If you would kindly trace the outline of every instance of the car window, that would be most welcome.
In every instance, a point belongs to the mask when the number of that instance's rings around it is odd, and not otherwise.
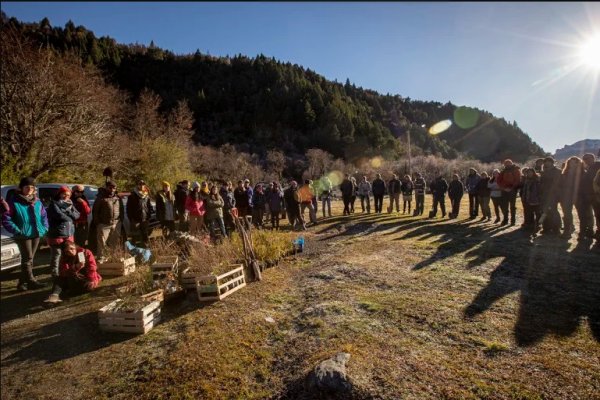
[[[12,199],[16,193],[16,191],[15,189],[11,189],[7,192],[6,197],[6,199],[4,200],[8,201]]]
[[[56,195],[58,192],[59,188],[38,188],[38,196],[42,202],[45,207],[48,207],[51,201]]]
[[[90,200],[95,200],[98,193],[98,188],[94,187],[86,186],[84,190],[84,194],[87,199]]]

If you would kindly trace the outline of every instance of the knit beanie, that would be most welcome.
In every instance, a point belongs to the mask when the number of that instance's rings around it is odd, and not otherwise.
[[[71,193],[71,189],[66,186],[62,186],[58,189],[58,193],[59,195],[63,193]]]
[[[170,183],[166,181],[162,181],[162,185],[163,187],[166,186],[170,188],[171,184],[170,186]]]
[[[34,186],[35,184],[35,179],[32,177],[26,177],[22,178],[19,184],[19,189],[21,189],[26,186]]]
[[[192,189],[200,188],[200,186],[199,182],[195,181],[192,185]]]

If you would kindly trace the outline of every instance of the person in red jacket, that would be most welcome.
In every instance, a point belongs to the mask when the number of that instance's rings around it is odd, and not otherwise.
[[[198,182],[194,182],[192,186],[192,190],[186,199],[185,208],[189,215],[190,234],[194,235],[198,235],[204,227],[204,215],[206,211],[205,205],[202,196],[200,192],[200,185]]]
[[[97,288],[102,279],[97,270],[96,260],[90,250],[78,246],[72,241],[68,240],[63,243],[63,247],[61,257],[59,261],[59,276],[51,294],[45,302],[48,303],[56,303],[61,302],[60,295],[64,292],[71,294],[77,294],[91,291]]]
[[[80,216],[75,222],[75,230],[74,239],[76,244],[81,247],[85,247],[88,237],[89,232],[88,217],[91,213],[91,209],[89,203],[84,194],[84,186],[80,185],[76,185],[72,187],[72,192],[71,199]]]
[[[497,179],[498,185],[502,191],[502,203],[504,219],[502,225],[508,225],[508,212],[510,208],[511,225],[515,225],[516,221],[516,203],[517,191],[521,183],[521,179],[522,175],[520,167],[514,164],[509,158],[503,161],[504,167]]]

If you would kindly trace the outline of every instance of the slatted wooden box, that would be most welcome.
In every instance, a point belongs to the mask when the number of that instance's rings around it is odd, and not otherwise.
[[[244,266],[240,264],[231,265],[232,269],[225,273],[217,276],[213,275],[203,276],[197,278],[196,285],[197,294],[200,301],[219,301],[247,285],[246,284],[244,273]]]
[[[158,256],[155,263],[151,267],[153,279],[159,279],[165,276],[169,273],[177,274],[178,262],[178,256]]]
[[[122,260],[118,262],[111,262],[98,264],[98,271],[101,276],[125,276],[135,271],[135,257],[129,257]]]
[[[111,311],[123,300],[117,299],[99,310],[98,315],[100,329],[104,331],[116,332],[135,333],[145,334],[159,323],[161,316],[160,301],[151,301],[139,310],[133,312],[117,311]]]

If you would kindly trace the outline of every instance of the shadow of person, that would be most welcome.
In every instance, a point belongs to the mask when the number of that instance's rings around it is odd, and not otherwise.
[[[32,333],[15,340],[3,343],[3,347],[8,348],[17,345],[20,349],[3,360],[3,364],[9,365],[26,361],[42,361],[48,363],[52,363],[90,352],[130,339],[132,334],[106,333],[99,330],[97,312],[90,312],[70,319],[63,320],[47,325]]]
[[[497,301],[514,292],[520,292],[518,317],[514,330],[515,340],[519,346],[530,346],[537,343],[549,334],[567,337],[573,334],[578,328],[583,320],[588,319],[594,339],[600,342],[600,269],[592,265],[599,263],[596,254],[585,252],[568,251],[570,245],[564,241],[554,237],[545,238],[541,237],[525,248],[516,248],[503,254],[505,258],[492,273],[488,283],[464,310],[464,317],[473,318],[487,310]],[[470,253],[477,257],[469,263],[473,267],[488,258],[502,254],[502,246],[495,242],[499,249],[495,252],[485,247],[481,247]]]

